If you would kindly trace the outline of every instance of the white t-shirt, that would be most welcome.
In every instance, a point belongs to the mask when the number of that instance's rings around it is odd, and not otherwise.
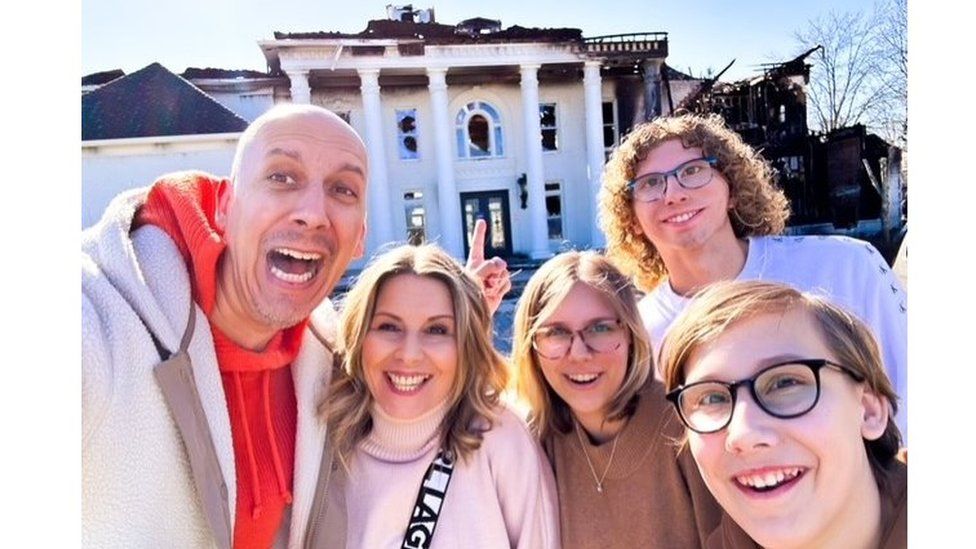
[[[762,280],[786,283],[801,291],[822,295],[856,315],[870,327],[878,340],[886,370],[899,398],[896,421],[907,445],[907,294],[881,254],[868,242],[841,236],[766,236],[749,238],[746,263],[736,280]],[[690,302],[690,298],[676,294],[666,279],[639,302],[638,308],[652,342],[655,360],[659,364],[661,344],[672,323]]]

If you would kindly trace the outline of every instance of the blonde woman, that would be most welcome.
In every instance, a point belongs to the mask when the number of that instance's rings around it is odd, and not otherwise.
[[[822,298],[797,291],[785,285],[760,282],[728,282],[715,285],[696,298],[675,324],[664,344],[664,373],[669,397],[687,428],[688,445],[709,488],[728,515],[707,540],[709,548],[783,547],[901,548],[906,547],[907,467],[896,459],[901,437],[895,424],[896,396],[882,366],[878,345],[864,322]]]
[[[648,342],[637,311],[635,291],[630,281],[605,258],[593,252],[565,252],[546,262],[530,280],[518,304],[514,324],[513,362],[517,372],[517,392],[531,407],[530,426],[543,445],[555,474],[559,496],[562,542],[565,547],[581,548],[632,547],[698,547],[703,536],[717,525],[721,512],[702,482],[689,455],[678,455],[675,440],[682,432],[681,425],[666,402],[662,384],[654,379]]]
[[[340,323],[339,344],[345,353],[341,371],[336,371],[322,411],[327,422],[333,466],[324,466],[307,543],[315,547],[550,548],[559,546],[553,479],[540,449],[521,420],[498,403],[507,378],[506,364],[492,347],[490,317],[480,285],[458,263],[435,245],[397,247],[372,261],[346,297]]]

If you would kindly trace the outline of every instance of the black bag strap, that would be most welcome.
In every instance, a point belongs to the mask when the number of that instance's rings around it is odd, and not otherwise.
[[[415,505],[404,538],[401,549],[429,549],[434,532],[453,472],[455,465],[455,458],[451,452],[441,449],[431,464],[422,481]]]

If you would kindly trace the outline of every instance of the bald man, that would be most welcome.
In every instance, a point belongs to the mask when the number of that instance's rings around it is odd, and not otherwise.
[[[170,173],[149,187],[121,194],[109,205],[101,221],[82,233],[83,544],[101,547],[262,547],[300,544],[307,524],[326,435],[315,413],[333,366],[331,340],[336,328],[334,310],[327,298],[352,259],[362,256],[366,229],[368,162],[363,142],[351,127],[334,114],[317,106],[279,104],[253,122],[239,140],[229,181],[199,172]],[[510,284],[504,263],[475,256],[469,262],[485,283],[487,300],[494,311]]]

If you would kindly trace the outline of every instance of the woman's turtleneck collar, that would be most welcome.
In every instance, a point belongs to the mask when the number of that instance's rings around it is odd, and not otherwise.
[[[361,442],[360,447],[367,454],[383,461],[394,462],[402,462],[413,461],[426,454],[440,441],[440,426],[448,408],[448,399],[416,418],[408,419],[398,419],[387,414],[375,400],[371,407],[372,429],[369,435]]]

